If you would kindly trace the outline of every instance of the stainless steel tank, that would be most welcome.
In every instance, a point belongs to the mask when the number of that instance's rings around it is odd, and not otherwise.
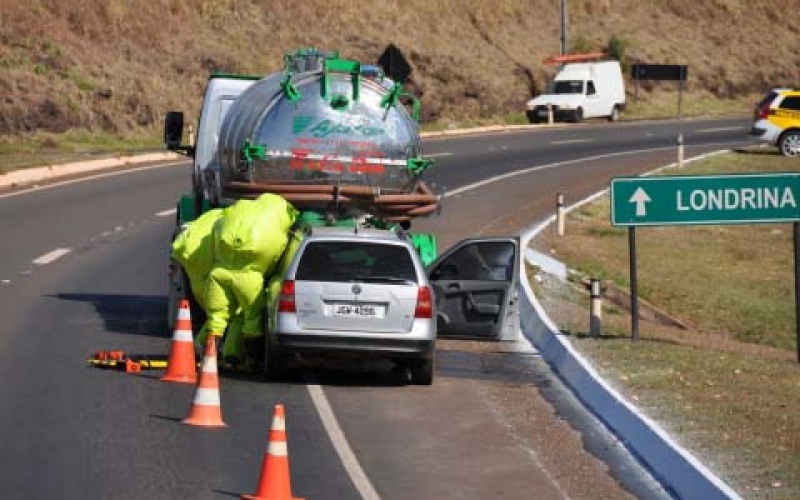
[[[362,77],[360,66],[343,64],[325,69],[326,60],[322,60],[315,70],[293,73],[273,74],[255,83],[242,94],[231,107],[221,127],[217,157],[221,187],[243,183],[256,185],[279,184],[367,186],[397,192],[410,192],[416,188],[417,174],[409,166],[409,160],[421,156],[418,124],[392,94],[398,90],[387,77]],[[301,67],[314,67],[313,61],[303,60]],[[343,65],[350,71],[340,71]]]

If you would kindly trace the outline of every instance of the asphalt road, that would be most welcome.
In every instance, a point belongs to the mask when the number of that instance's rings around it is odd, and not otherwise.
[[[663,492],[572,398],[526,342],[498,344],[441,340],[437,350],[437,379],[432,387],[407,386],[396,372],[358,363],[322,367],[277,384],[228,374],[221,379],[222,412],[227,428],[211,430],[179,424],[188,414],[194,387],[158,381],[159,371],[135,375],[86,368],[85,359],[96,350],[118,348],[133,353],[166,354],[171,336],[164,319],[168,243],[173,226],[175,198],[189,187],[189,165],[140,169],[69,184],[0,195],[0,443],[0,498],[194,498],[230,498],[255,491],[275,403],[285,404],[294,495],[316,500],[369,498],[396,499],[582,499],[667,498]],[[748,143],[746,119],[616,124],[595,123],[579,126],[426,140],[425,152],[437,159],[437,166],[425,176],[447,196],[443,213],[415,224],[415,229],[436,231],[442,248],[466,236],[518,234],[553,211],[556,191],[575,201],[607,186],[611,176],[637,174],[674,160],[676,135],[683,133],[688,156]]]

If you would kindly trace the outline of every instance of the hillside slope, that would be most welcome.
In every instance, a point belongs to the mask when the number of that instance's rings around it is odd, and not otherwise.
[[[343,56],[374,63],[390,42],[396,45],[413,65],[411,89],[423,97],[423,121],[454,121],[502,116],[521,111],[527,98],[541,90],[554,68],[540,64],[542,59],[559,51],[559,2],[548,0],[441,0],[367,1],[337,0],[297,2],[286,0],[145,0],[136,3],[123,0],[0,0],[0,135],[14,135],[37,131],[63,132],[73,127],[122,134],[141,129],[158,129],[165,110],[182,109],[194,116],[209,71],[222,70],[259,74],[280,70],[284,52],[310,46],[341,51]],[[759,93],[774,85],[800,85],[800,54],[795,50],[800,31],[796,18],[799,0],[661,0],[652,3],[635,0],[573,0],[569,2],[570,46],[577,41],[602,49],[613,36],[627,43],[630,60],[690,65],[689,91],[706,91],[723,98]]]

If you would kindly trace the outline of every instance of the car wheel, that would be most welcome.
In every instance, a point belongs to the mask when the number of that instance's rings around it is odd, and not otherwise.
[[[782,155],[788,157],[793,157],[800,156],[800,131],[792,130],[784,133],[780,138],[778,142],[778,146]]]
[[[577,108],[579,109],[576,109],[573,116],[573,120],[575,123],[579,123],[583,121],[583,112],[582,108]]]
[[[410,362],[410,367],[411,383],[415,385],[431,385],[433,382],[434,368],[435,362],[435,358],[432,354],[430,358],[416,359]]]
[[[279,351],[274,338],[270,333],[265,331],[264,338],[264,344],[265,352],[263,370],[264,375],[270,379],[279,378],[285,374],[285,360]]]
[[[619,108],[616,104],[612,109],[608,119],[611,122],[615,122],[619,120],[620,116],[620,112]]]

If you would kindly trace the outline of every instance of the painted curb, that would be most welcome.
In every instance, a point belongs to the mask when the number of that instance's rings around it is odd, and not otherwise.
[[[523,271],[521,278],[520,313],[522,334],[534,345],[551,368],[571,389],[581,402],[603,422],[634,455],[641,461],[672,495],[684,500],[744,500],[737,493],[670,437],[661,427],[646,416],[601,378],[589,361],[576,351],[569,340],[561,334],[536,298]],[[521,236],[521,248],[527,248],[531,240],[556,219],[552,216]],[[605,194],[604,190],[568,208],[567,212]]]
[[[182,159],[183,157],[174,153],[164,152],[162,153],[154,153],[125,157],[118,157],[55,165],[18,169],[0,176],[0,188],[4,187],[23,186],[38,182],[46,181],[65,176],[94,171],[112,169],[135,164]]]

